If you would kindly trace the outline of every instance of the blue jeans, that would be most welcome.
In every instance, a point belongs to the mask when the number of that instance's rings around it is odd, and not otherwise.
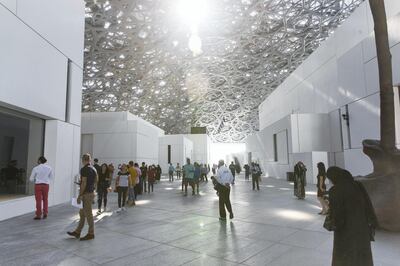
[[[135,192],[134,187],[129,187],[128,194],[128,201],[133,202],[135,201]]]

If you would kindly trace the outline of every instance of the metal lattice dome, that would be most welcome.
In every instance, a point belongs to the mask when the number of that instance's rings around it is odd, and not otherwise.
[[[149,0],[115,0],[103,1],[86,0],[85,60],[83,98],[83,111],[129,111],[162,128],[168,133],[186,133],[191,126],[206,126],[213,140],[219,142],[239,142],[258,128],[258,106],[289,74],[297,68],[363,0]]]

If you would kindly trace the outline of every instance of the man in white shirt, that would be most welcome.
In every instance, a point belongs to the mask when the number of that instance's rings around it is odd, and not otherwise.
[[[230,214],[229,218],[232,219],[234,218],[231,205],[230,198],[230,185],[233,181],[233,177],[231,172],[225,165],[223,160],[220,160],[218,164],[218,168],[217,173],[215,180],[217,181],[216,188],[218,192],[219,200],[219,204],[220,220],[225,221],[226,219],[226,215],[225,206],[226,208]]]
[[[53,175],[52,168],[46,164],[47,160],[44,156],[40,156],[38,160],[38,165],[33,168],[30,178],[30,182],[35,182],[35,188],[36,210],[36,216],[33,218],[36,220],[40,220],[42,217],[42,201],[43,203],[43,219],[46,219],[48,214],[48,196],[50,180],[53,179]]]

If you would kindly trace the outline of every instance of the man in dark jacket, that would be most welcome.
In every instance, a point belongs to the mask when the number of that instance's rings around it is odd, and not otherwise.
[[[144,189],[144,192],[147,192],[146,179],[147,181],[147,169],[148,169],[146,164],[144,163],[146,162],[142,162],[142,166],[140,168],[141,171],[140,186],[139,194],[143,194],[142,193]]]

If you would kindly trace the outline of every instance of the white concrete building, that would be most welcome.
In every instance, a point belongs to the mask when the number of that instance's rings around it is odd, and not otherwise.
[[[82,139],[81,152],[93,154],[93,157],[99,159],[100,163],[113,163],[115,167],[122,163],[126,163],[132,160],[139,163],[144,162],[148,164],[157,164],[159,151],[159,137],[164,136],[164,131],[148,122],[128,112],[98,112],[96,113],[82,113]]]
[[[169,163],[173,163],[174,168],[178,162],[182,167],[186,162],[187,157],[190,159],[193,164],[194,145],[193,141],[192,141],[184,135],[180,134],[181,135],[167,135],[160,137],[159,142],[159,151],[158,162],[164,175],[168,172]]]
[[[85,3],[81,0],[60,0],[56,1],[46,0],[37,1],[15,0],[0,0],[0,31],[3,38],[0,45],[0,169],[6,168],[9,162],[14,160],[19,171],[18,180],[3,181],[7,179],[4,175],[0,184],[0,220],[30,212],[36,208],[33,193],[33,184],[27,180],[40,155],[44,155],[48,160],[48,164],[53,168],[55,177],[50,184],[49,201],[50,206],[70,201],[71,196],[74,189],[73,178],[79,171],[79,161],[81,106]]]
[[[292,171],[294,164],[299,160],[304,160],[309,169],[315,168],[315,164],[319,161],[329,161],[329,165],[335,165],[346,168],[355,175],[364,175],[372,172],[372,164],[369,159],[362,151],[362,139],[380,139],[379,125],[380,113],[379,85],[376,52],[373,28],[373,22],[368,1],[364,1],[342,25],[259,106],[260,132],[246,139],[247,152],[252,154],[252,160],[259,160],[268,175],[280,178],[285,178],[288,171]],[[400,84],[400,40],[399,36],[400,8],[400,1],[386,1],[391,51],[393,58],[393,68],[395,92],[397,132],[397,143],[400,143],[400,118],[399,97],[397,88]],[[315,175],[315,171],[309,171],[308,179]],[[349,123],[342,118],[346,113],[349,117]]]
[[[185,137],[186,137],[193,142],[193,154],[192,158],[193,162],[211,164],[211,148],[212,142],[210,137],[206,134],[186,134]]]

